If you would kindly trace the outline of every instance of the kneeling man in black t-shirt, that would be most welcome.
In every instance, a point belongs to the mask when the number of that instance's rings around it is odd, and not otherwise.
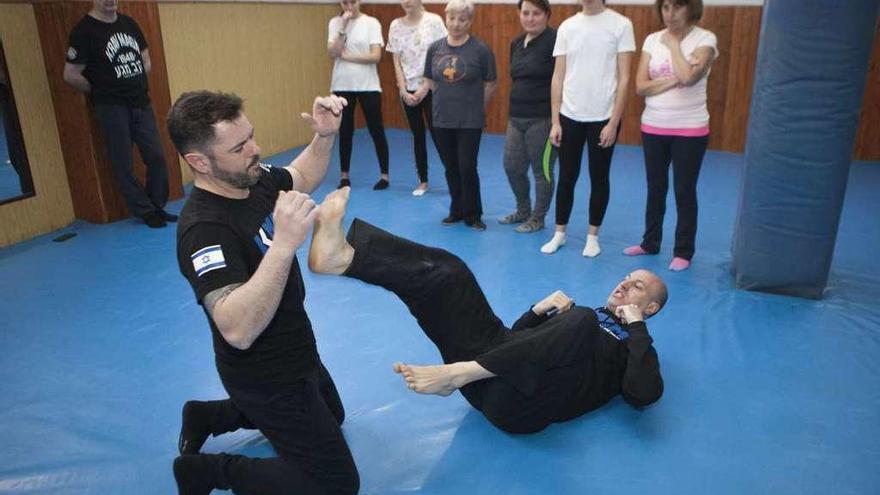
[[[309,145],[288,167],[273,168],[260,163],[260,149],[254,138],[254,129],[242,111],[242,101],[238,96],[201,91],[184,94],[175,102],[168,118],[169,131],[178,151],[194,173],[194,187],[179,218],[177,251],[180,270],[190,283],[210,322],[218,372],[230,399],[215,401],[189,401],[184,407],[179,449],[181,454],[173,465],[180,494],[208,494],[213,489],[231,489],[237,494],[356,493],[359,487],[358,473],[340,428],[345,413],[332,379],[319,358],[311,325],[303,305],[305,289],[295,254],[311,228],[316,216],[315,202],[307,195],[323,181],[345,100],[334,96],[315,99],[312,114],[302,115],[317,134]],[[198,454],[208,435],[217,435],[241,428],[259,428],[280,457],[259,459],[223,454]]]

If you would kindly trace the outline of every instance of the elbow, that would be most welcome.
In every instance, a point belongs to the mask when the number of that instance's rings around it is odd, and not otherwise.
[[[663,393],[663,382],[658,378],[657,382],[649,386],[633,387],[623,391],[624,400],[635,408],[644,408],[658,401],[661,397]]]
[[[232,347],[236,349],[241,351],[245,351],[249,350],[253,343],[252,339],[247,338],[243,335],[230,335],[228,336],[224,334],[224,340]]]
[[[681,80],[680,79],[680,84],[685,87],[691,87],[695,85],[701,79],[698,77],[690,76],[692,77],[685,78]]]
[[[252,346],[253,340],[247,333],[240,329],[225,325],[215,320],[215,323],[221,335],[226,343],[237,350],[246,351]]]

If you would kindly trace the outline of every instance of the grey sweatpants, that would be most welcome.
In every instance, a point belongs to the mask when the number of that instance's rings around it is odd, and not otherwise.
[[[554,185],[553,165],[556,159],[556,149],[552,150],[550,160],[550,181],[548,182],[543,173],[543,155],[549,135],[551,124],[550,118],[526,118],[510,117],[508,122],[504,152],[504,168],[516,200],[517,211],[522,212],[531,211],[532,218],[543,220],[549,207],[553,195]],[[533,209],[531,205],[528,172],[530,164],[535,181],[536,199]]]

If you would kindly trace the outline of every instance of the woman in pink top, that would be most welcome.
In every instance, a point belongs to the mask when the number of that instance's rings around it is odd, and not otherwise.
[[[715,34],[696,26],[703,13],[703,0],[656,0],[655,7],[666,29],[651,34],[645,39],[636,79],[636,93],[645,98],[646,105],[641,120],[641,127],[648,191],[643,240],[640,244],[625,248],[624,254],[633,255],[657,254],[660,249],[668,186],[669,166],[672,162],[677,215],[675,243],[670,270],[681,271],[688,268],[694,252],[697,218],[697,203],[696,184],[709,137],[709,115],[707,109],[706,87],[711,65],[718,55]]]

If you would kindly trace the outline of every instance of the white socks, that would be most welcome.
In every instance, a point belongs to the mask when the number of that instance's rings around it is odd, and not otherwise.
[[[549,254],[553,254],[562,246],[566,244],[566,234],[563,232],[555,231],[551,240],[544,244],[540,249],[542,253]],[[601,250],[598,240],[598,235],[588,234],[586,244],[581,254],[586,257],[594,257],[600,254]]]
[[[598,235],[588,234],[586,244],[581,254],[586,257],[594,257],[600,254],[601,250],[598,240]]]
[[[553,236],[551,240],[544,244],[540,249],[541,252],[545,254],[552,254],[556,252],[561,246],[565,245],[566,241],[566,237],[564,232],[555,231]]]

